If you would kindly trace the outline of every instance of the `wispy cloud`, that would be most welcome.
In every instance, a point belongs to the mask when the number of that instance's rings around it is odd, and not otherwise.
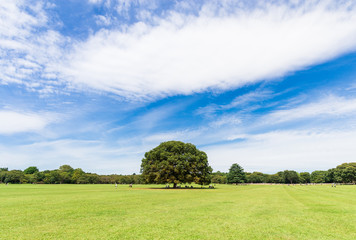
[[[156,17],[154,11],[158,9],[162,1],[156,0],[88,0],[89,3],[99,6],[105,9],[105,15],[97,15],[97,24],[107,27],[113,26],[120,27],[124,26],[129,25],[128,22],[152,21]],[[167,4],[174,4],[172,2]],[[116,24],[119,22],[120,24]]]
[[[0,110],[0,134],[6,134],[6,135],[10,134],[26,132],[37,132],[43,129],[50,123],[54,120],[49,114],[41,114],[31,113],[17,112],[4,110]]]
[[[190,129],[186,130],[189,134],[183,135],[184,131],[180,132],[163,132],[159,134],[155,134],[151,140],[156,140],[156,145],[161,141],[174,137],[188,142],[192,142],[200,146],[202,150],[206,151],[209,157],[209,161],[215,170],[227,171],[231,164],[237,162],[244,166],[247,171],[275,172],[280,170],[293,169],[300,171],[309,171],[321,168],[326,169],[333,167],[337,164],[355,160],[356,151],[354,145],[356,133],[355,119],[356,115],[356,99],[351,97],[347,98],[334,95],[313,97],[317,100],[302,103],[295,101],[294,107],[287,103],[278,109],[262,115],[257,114],[245,116],[240,113],[228,115],[223,115],[211,120],[210,123],[198,129]]]
[[[350,131],[331,131],[319,133],[310,131],[280,131],[254,135],[248,136],[247,140],[242,142],[210,146],[202,149],[208,153],[210,165],[215,166],[215,170],[220,170],[227,171],[230,165],[237,162],[243,166],[248,171],[259,171],[272,173],[287,169],[291,169],[299,171],[312,171],[317,169],[326,170],[333,167],[338,164],[355,161],[356,148],[354,146],[356,139],[356,130]]]
[[[96,19],[99,25],[105,26],[102,30],[94,32],[88,39],[81,41],[65,37],[56,30],[59,24],[46,13],[54,6],[46,3],[17,0],[3,2],[0,7],[0,83],[5,84],[13,83],[25,85],[27,89],[44,94],[64,91],[63,84],[72,89],[86,90],[90,88],[96,90],[110,92],[132,100],[154,100],[178,94],[190,94],[198,92],[233,89],[244,85],[277,77],[320,63],[356,49],[356,5],[351,1],[346,1],[336,4],[331,1],[280,1],[269,3],[262,1],[255,1],[251,4],[246,1],[210,1],[193,5],[185,1],[180,1],[170,6],[164,13],[154,13],[161,3],[154,1],[105,1],[89,0],[90,3],[117,7],[118,16],[97,15]],[[120,27],[110,28],[111,23],[137,5],[154,17],[147,20],[147,13],[140,13],[133,22],[128,21]],[[187,11],[191,7],[195,11]]]
[[[203,132],[203,129],[184,129],[186,130],[176,131],[172,131],[164,132],[153,134],[144,138],[144,142],[153,146],[157,145],[157,143],[162,143],[160,142],[175,140],[179,141],[188,142],[195,138],[200,137]]]
[[[316,101],[300,105],[292,108],[276,110],[271,113],[264,116],[262,122],[264,124],[279,124],[285,122],[290,122],[297,121],[305,119],[324,119],[326,118],[329,122],[333,119],[338,118],[344,119],[346,117],[351,117],[356,115],[356,98],[348,98],[331,95],[323,98]]]
[[[154,129],[161,120],[171,116],[172,112],[166,112],[169,108],[162,108],[155,111],[150,111],[130,124],[118,130],[117,139],[108,142],[104,139],[95,141],[66,139],[51,141],[41,141],[33,144],[8,146],[0,144],[0,157],[5,160],[2,163],[11,168],[19,168],[23,166],[36,165],[43,169],[57,167],[62,164],[67,163],[75,167],[81,167],[88,171],[103,173],[128,173],[137,172],[144,153],[156,146],[161,142],[169,140],[179,140],[193,143],[208,154],[210,163],[215,170],[227,171],[232,163],[238,162],[248,171],[254,171],[273,172],[286,169],[294,169],[299,171],[314,170],[322,166],[326,169],[342,162],[354,161],[355,151],[354,145],[356,133],[356,127],[354,123],[355,111],[355,99],[335,96],[327,96],[316,101],[299,105],[270,113],[265,116],[254,116],[254,121],[246,121],[233,115],[223,115],[207,124],[195,127],[191,126],[182,129],[164,130]],[[18,115],[20,120],[28,123],[35,122],[27,129],[13,130],[11,131],[38,131],[50,124],[45,120],[36,122],[34,115],[26,115]],[[269,129],[274,122],[283,120],[285,122],[295,122],[291,128],[273,130]],[[320,125],[319,119],[326,116],[330,120],[324,125]],[[17,121],[9,118],[6,123]],[[129,135],[120,132],[131,131]],[[23,122],[21,122],[15,126],[23,126]],[[0,119],[4,119],[0,112]],[[267,117],[271,121],[264,121]],[[302,120],[307,119],[307,124]],[[0,125],[5,126],[0,120]]]
[[[278,94],[273,93],[272,91],[266,90],[254,90],[256,91],[248,92],[236,97],[230,102],[226,104],[210,104],[206,106],[200,108],[195,112],[200,115],[211,116],[212,116],[217,113],[226,111],[227,110],[234,109],[244,111],[253,110],[259,107],[259,102],[272,98]]]
[[[46,12],[52,6],[48,4],[47,5],[39,1],[31,1],[16,0],[12,1],[2,1],[0,5],[0,84],[9,84],[14,83],[24,85],[28,90],[41,92],[44,94],[50,92],[54,92],[53,85],[58,86],[58,81],[55,69],[53,68],[59,60],[62,54],[62,45],[65,41],[65,38],[50,26],[50,20]]]
[[[2,94],[0,116],[0,159],[6,159],[2,163],[14,168],[35,164],[44,169],[66,163],[94,172],[137,172],[143,153],[165,140],[180,140],[194,143],[207,152],[215,170],[226,170],[234,162],[241,162],[247,170],[274,171],[276,166],[300,169],[305,165],[308,170],[325,160],[324,166],[335,165],[335,161],[352,161],[355,130],[356,102],[353,89],[342,90],[328,89],[330,95],[316,96],[316,85],[306,86],[306,82],[311,79],[320,85],[326,82],[309,76],[299,85],[297,76],[279,84],[253,84],[289,74],[355,51],[356,47],[356,1],[313,0],[309,1],[246,1],[177,1],[173,2],[138,0],[89,0],[85,14],[91,20],[80,25],[90,35],[86,39],[73,29],[79,25],[71,24],[74,18],[67,19],[68,9],[42,1],[6,0],[0,2],[0,81]],[[189,97],[174,97],[156,101],[173,95],[187,95],[209,91]],[[246,87],[224,95],[224,91],[242,87]],[[347,68],[329,71],[335,75]],[[282,93],[294,87],[296,91],[286,94]],[[296,96],[303,87],[304,95]],[[50,96],[66,91],[66,95]],[[230,96],[237,92],[241,94],[235,98]],[[38,98],[37,93],[48,98]],[[125,99],[137,101],[121,101]]]
[[[23,169],[28,166],[34,165],[38,166],[41,170],[58,168],[60,166],[64,164],[68,164],[76,168],[79,167],[86,171],[98,173],[105,173],[109,174],[118,173],[124,173],[131,174],[139,171],[139,161],[143,155],[136,147],[118,146],[119,145],[111,146],[99,141],[74,140],[70,139],[61,139],[63,140],[37,142],[32,144],[22,145],[17,145],[9,146],[0,144],[0,157],[2,166],[7,166],[11,169]]]
[[[86,85],[96,89],[112,92],[131,99],[155,99],[178,94],[188,94],[216,89],[224,90],[263,80],[281,76],[330,59],[356,49],[356,7],[348,2],[337,5],[326,1],[313,1],[313,4],[303,3],[296,5],[284,3],[259,5],[254,9],[236,7],[233,11],[214,13],[203,8],[198,16],[179,13],[172,11],[168,17],[156,19],[155,24],[140,22],[123,30],[103,30],[93,35],[85,42],[78,44],[68,57],[68,61],[60,70],[63,77],[77,85]]]

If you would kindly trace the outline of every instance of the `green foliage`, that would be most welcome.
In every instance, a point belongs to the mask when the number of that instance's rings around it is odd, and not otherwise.
[[[283,172],[278,172],[280,173],[272,174],[267,176],[267,182],[270,183],[284,183]]]
[[[80,168],[78,168],[73,171],[72,180],[75,183],[82,183],[85,179],[85,172]]]
[[[92,184],[96,184],[101,183],[100,180],[100,176],[96,174],[88,173],[86,173],[87,181],[86,183]]]
[[[310,183],[311,179],[311,176],[309,172],[301,172],[300,175],[300,183],[305,183],[303,184],[307,183]]]
[[[299,177],[297,172],[292,170],[285,170],[283,173],[284,183],[291,183],[289,184],[298,183],[299,181]]]
[[[45,176],[44,172],[38,172],[34,174],[33,173],[35,181],[33,182],[38,183],[43,182],[43,181],[45,177]]]
[[[177,184],[186,183],[190,183],[194,182],[202,185],[211,183],[210,175],[213,169],[209,166],[206,153],[197,149],[192,143],[185,143],[178,141],[167,141],[169,142],[164,142],[155,148],[145,153],[145,158],[142,159],[141,170],[142,176],[147,183],[158,183],[160,184],[173,183],[175,188]]]
[[[253,172],[253,173],[246,175],[247,179],[247,182],[252,183],[262,183],[266,182],[267,179],[265,174],[264,174],[260,172]]]
[[[72,178],[72,173],[70,172],[59,171],[60,179],[60,183],[73,183]]]
[[[1,177],[0,177],[2,182],[7,183],[21,183],[23,182],[25,178],[24,173],[20,170],[13,170],[9,171],[2,171],[1,173]]]
[[[223,173],[223,172],[218,171],[214,173],[212,173],[212,175],[211,182],[214,183],[223,184],[227,183],[227,173]]]
[[[75,171],[74,170],[70,165],[63,165],[59,167],[59,170],[62,172],[66,172],[71,174]]]
[[[323,171],[317,170],[311,173],[311,182],[314,183],[325,183],[326,181],[326,177],[328,172],[327,171]]]
[[[61,178],[60,171],[56,170],[52,170],[54,171],[45,171],[44,176],[44,183],[51,184],[56,184],[61,183]]]
[[[235,184],[241,183],[245,183],[246,181],[246,176],[244,171],[242,167],[236,163],[235,163],[230,167],[229,172],[227,175],[227,182],[230,183],[237,183]]]
[[[333,169],[329,169],[327,172],[326,177],[326,182],[331,183],[338,183],[342,182],[342,179],[340,178],[336,175],[335,174],[336,168],[331,168]]]
[[[30,166],[32,167],[29,167],[24,170],[24,174],[35,174],[33,173],[39,172],[38,168],[34,166]]]
[[[110,175],[100,175],[93,173],[87,173],[80,169],[74,169],[68,165],[62,165],[56,170],[52,170],[38,171],[37,167],[32,166],[27,168],[23,172],[20,170],[13,170],[9,171],[8,168],[0,168],[0,183],[27,183],[70,184],[74,183],[89,184],[113,183],[124,184],[142,184],[146,182],[145,178],[141,175],[131,174],[133,175],[118,175],[114,174]],[[244,173],[242,167],[242,179],[245,173],[245,182],[252,183],[311,183],[331,183],[356,184],[356,162],[351,163],[344,163],[326,171],[314,171],[311,175],[307,172],[302,172],[298,174],[294,171],[287,170],[272,174],[264,174],[260,172]],[[224,184],[228,182],[228,173],[218,171],[209,175],[206,180],[202,178],[202,181],[207,182],[211,179],[212,183]]]
[[[328,170],[328,178],[334,182],[343,183],[351,183],[355,184],[356,180],[356,162],[351,162],[353,163],[344,163],[340,165],[339,165],[335,168]]]

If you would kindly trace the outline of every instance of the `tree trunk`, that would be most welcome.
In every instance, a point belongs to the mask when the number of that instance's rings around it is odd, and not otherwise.
[[[173,188],[176,188],[177,186],[176,182],[175,184],[174,182]]]

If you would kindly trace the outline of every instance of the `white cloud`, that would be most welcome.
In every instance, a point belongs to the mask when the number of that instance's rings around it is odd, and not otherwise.
[[[232,140],[236,139],[235,135],[239,136],[251,132],[265,132],[274,129],[318,129],[322,130],[339,129],[343,129],[355,126],[354,121],[356,114],[356,97],[345,97],[334,95],[321,96],[313,95],[311,102],[306,102],[304,95],[292,99],[292,103],[287,103],[272,111],[259,113],[253,113],[246,111],[246,108],[239,109],[232,113],[212,116],[215,111],[223,109],[228,106],[233,106],[235,101],[226,105],[211,105],[198,111],[208,117],[209,121],[208,125],[211,129],[207,127],[204,139],[213,134],[215,139],[226,140]],[[253,96],[253,94],[247,94],[247,96]],[[247,109],[255,109],[250,106]]]
[[[239,125],[243,122],[242,121],[238,116],[234,115],[222,115],[215,120],[209,123],[210,126],[215,128],[228,125],[228,126],[232,127],[231,126]]]
[[[179,140],[196,144],[200,150],[206,151],[209,157],[209,161],[215,171],[227,171],[231,164],[236,162],[240,164],[248,171],[260,171],[270,173],[286,169],[293,169],[299,171],[310,171],[321,168],[326,169],[333,167],[341,163],[355,161],[356,151],[354,144],[356,140],[355,110],[353,106],[356,100],[352,98],[348,99],[335,96],[329,96],[313,103],[304,104],[289,110],[288,114],[281,114],[287,117],[295,111],[300,113],[283,121],[295,121],[306,118],[310,120],[306,126],[302,121],[299,125],[293,125],[291,129],[272,131],[268,129],[271,123],[263,121],[264,117],[259,117],[254,121],[242,121],[232,116],[223,116],[215,121],[222,124],[213,123],[195,128],[159,132],[152,130],[161,120],[167,118],[161,114],[173,114],[165,111],[170,108],[163,107],[157,111],[149,112],[141,118],[129,125],[117,130],[129,131],[140,128],[136,135],[117,134],[118,140],[109,142],[65,139],[61,140],[35,143],[27,145],[17,145],[5,146],[6,143],[0,144],[0,159],[3,159],[2,164],[12,169],[33,165],[36,165],[42,169],[52,169],[64,164],[69,164],[75,167],[80,167],[87,171],[102,173],[127,173],[138,172],[144,153],[156,146],[161,142],[171,140]],[[12,122],[25,121],[29,123],[36,119],[33,114],[27,114],[16,119],[7,118]],[[325,125],[321,125],[316,121],[324,115],[328,114],[329,122]],[[265,123],[258,132],[252,130],[261,122]],[[33,124],[40,129],[48,123],[42,124]],[[4,119],[4,115],[0,114],[0,119]],[[15,126],[23,126],[21,122]],[[88,127],[88,131],[92,131],[92,127]],[[324,106],[330,106],[330,110]]]
[[[150,20],[153,16],[150,11],[158,8],[159,2],[158,0],[88,0],[89,3],[94,4],[100,4],[105,7],[108,12],[110,12],[111,17],[117,14],[120,19],[125,18],[123,19],[130,20],[135,18],[139,20]],[[112,12],[114,9],[114,13]]]
[[[111,24],[114,19],[110,18],[109,16],[97,15],[96,18],[96,24],[98,25],[109,26]]]
[[[303,119],[308,119],[315,118],[320,119],[327,118],[329,122],[334,118],[343,118],[352,116],[356,115],[356,98],[347,98],[336,96],[331,95],[318,101],[305,104],[296,107],[283,110],[277,110],[267,115],[262,118],[262,124],[279,124],[283,122],[288,122],[297,121]]]
[[[268,3],[263,1],[256,1],[253,5],[245,2],[225,1],[221,2],[209,1],[203,4],[193,4],[194,11],[186,11],[187,2],[172,4],[166,12],[148,17],[149,11],[158,7],[160,3],[155,1],[138,0],[132,1],[123,0],[111,1],[89,0],[90,3],[116,6],[120,16],[134,6],[140,6],[136,18],[142,13],[141,22],[95,33],[86,41],[78,42],[66,38],[54,30],[56,24],[47,13],[47,8],[54,8],[43,3],[20,0],[2,2],[0,6],[0,84],[18,83],[23,84],[29,89],[44,95],[66,90],[62,84],[66,82],[70,88],[87,89],[88,85],[92,89],[111,92],[129,99],[153,100],[179,94],[189,94],[206,91],[219,91],[238,87],[247,84],[280,76],[330,59],[356,49],[356,6],[351,0],[336,4],[331,1],[281,2]],[[96,16],[98,24],[106,27],[118,20],[113,14]]]
[[[208,154],[210,163],[216,170],[228,171],[229,167],[234,163],[238,163],[245,168],[246,171],[259,171],[267,173],[274,173],[281,170],[290,169],[300,171],[326,170],[344,162],[354,162],[356,154],[355,141],[356,143],[356,132],[354,129],[349,131],[332,131],[319,133],[307,131],[281,131],[255,135],[251,135],[243,142],[233,143],[201,148]]]
[[[210,104],[206,106],[199,108],[196,112],[197,114],[202,115],[208,116],[213,116],[216,112],[229,110],[234,108],[238,109],[238,108],[243,111],[249,111],[255,109],[259,107],[257,103],[255,102],[260,102],[273,97],[277,95],[271,91],[265,90],[256,90],[258,91],[249,92],[239,96],[233,99],[230,103],[226,104],[216,105],[218,104]],[[251,105],[248,108],[247,105]]]
[[[22,113],[11,111],[0,111],[0,134],[7,134],[5,135],[23,132],[34,132],[39,131],[46,127],[50,123],[51,119],[50,120],[49,116],[36,114],[32,113]]]
[[[41,89],[48,85],[58,85],[56,70],[53,68],[62,56],[61,49],[62,43],[66,40],[59,33],[51,29],[49,25],[49,19],[46,12],[46,8],[52,8],[51,4],[47,5],[39,1],[34,2],[21,0],[15,0],[11,1],[2,1],[0,5],[0,84],[16,83],[25,85],[28,89],[32,90]],[[49,79],[56,79],[56,82],[50,82]]]
[[[227,127],[219,129],[214,133],[210,133],[210,135],[215,135],[215,139],[228,140],[239,140],[234,142],[215,144],[203,148],[208,154],[211,165],[216,167],[216,170],[220,170],[227,171],[231,164],[236,162],[242,165],[248,171],[259,171],[272,173],[281,170],[292,169],[299,171],[310,171],[318,169],[328,169],[344,162],[352,162],[356,160],[356,150],[355,146],[356,138],[356,126],[354,120],[356,116],[356,99],[330,95],[315,101],[280,110],[276,110],[271,113],[259,117],[256,116],[249,118],[254,120],[243,121],[240,125],[233,128],[231,125]],[[293,123],[290,125],[285,126],[285,130],[282,130],[281,123]],[[275,124],[279,130],[273,131],[271,129]],[[205,133],[209,135],[209,130]]]
[[[186,142],[198,137],[201,137],[202,131],[203,133],[202,129],[195,130],[191,129],[184,129],[186,130],[176,131],[171,131],[153,134],[150,135],[144,138],[144,142],[153,146],[157,145],[162,142],[167,141],[175,140],[176,141],[181,141]]]
[[[334,4],[327,1],[313,1],[313,4],[303,3],[293,6],[286,4],[264,4],[254,9],[236,8],[233,13],[211,14],[212,6],[203,9],[199,16],[189,16],[172,11],[169,18],[157,19],[154,26],[140,22],[124,30],[99,31],[86,41],[77,45],[60,70],[63,77],[77,85],[85,85],[97,89],[116,93],[128,98],[139,98],[154,99],[177,94],[189,94],[216,89],[224,90],[263,80],[281,76],[286,74],[330,59],[350,51],[355,51],[356,45],[356,7],[346,3]]]
[[[61,140],[35,143],[26,145],[14,145],[8,146],[4,145],[0,145],[0,156],[2,167],[7,167],[10,169],[24,169],[29,166],[37,166],[40,170],[55,169],[64,164],[68,164],[75,168],[81,168],[85,171],[102,174],[131,174],[134,172],[138,173],[140,169],[140,161],[144,154],[135,147],[119,146],[109,146],[99,141],[91,141],[79,140],[63,139]]]
[[[356,99],[329,95],[313,102],[305,103],[292,107],[288,105],[288,109],[277,110],[263,116],[253,115],[246,116],[239,114],[222,116],[197,129],[192,128],[184,131],[176,131],[157,133],[145,139],[152,141],[152,146],[166,140],[178,139],[187,142],[192,142],[208,154],[210,163],[216,171],[227,171],[231,165],[236,162],[242,165],[248,171],[259,171],[270,173],[287,169],[293,169],[299,171],[312,171],[318,169],[328,169],[344,162],[351,162],[356,160],[356,126],[355,122],[356,112]],[[282,127],[281,123],[293,123]]]
[[[295,98],[294,102],[299,104],[292,106],[287,103],[282,109],[261,114],[242,111],[238,111],[234,113],[227,113],[204,119],[203,122],[196,127],[183,128],[169,131],[158,131],[154,128],[160,124],[168,116],[173,116],[172,111],[179,111],[180,108],[174,110],[169,107],[163,107],[157,111],[152,111],[135,121],[119,129],[119,131],[127,129],[145,129],[138,137],[151,146],[156,145],[163,141],[172,140],[179,140],[193,143],[202,146],[220,144],[229,141],[243,140],[248,139],[251,135],[266,133],[280,129],[302,129],[314,132],[325,132],[338,130],[345,131],[356,128],[355,122],[356,112],[356,98],[347,98],[334,95],[330,95],[325,97],[312,97],[319,99],[312,102],[301,104]]]
[[[90,2],[88,3],[96,4],[100,3],[104,0],[87,0]]]

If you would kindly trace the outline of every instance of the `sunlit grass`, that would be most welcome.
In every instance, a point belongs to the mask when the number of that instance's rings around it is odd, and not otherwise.
[[[154,185],[135,185],[132,189],[125,185],[119,185],[117,189],[112,185],[0,185],[0,239],[356,239],[356,186],[339,186],[335,188],[328,186],[304,186],[270,185],[236,186],[220,185],[215,189],[159,189]]]

